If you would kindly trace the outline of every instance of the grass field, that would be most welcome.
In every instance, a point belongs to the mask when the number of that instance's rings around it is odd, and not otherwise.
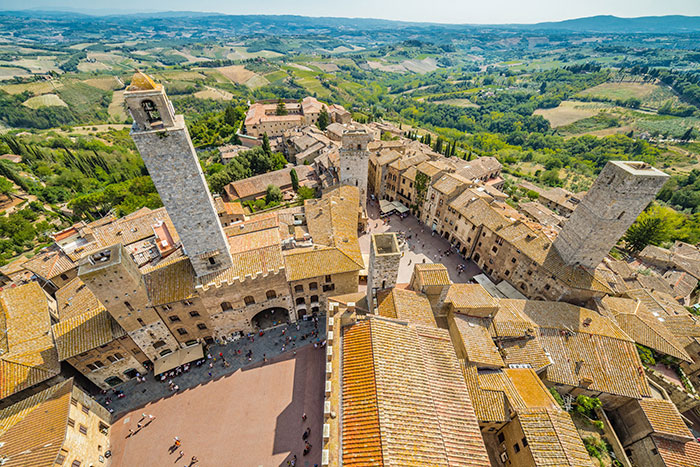
[[[16,77],[23,76],[27,76],[31,73],[23,69],[14,67],[0,66],[0,80],[9,79]]]
[[[276,81],[285,79],[288,76],[286,72],[279,70],[274,72],[264,75],[265,79],[266,79],[270,82],[274,82]]]
[[[126,120],[127,116],[124,105],[124,91],[114,91],[113,94],[112,100],[108,108],[108,111],[110,118],[116,121],[122,122]]]
[[[195,97],[202,99],[227,100],[226,101],[230,100],[234,97],[231,93],[221,90],[212,87],[206,86],[204,90],[199,91],[194,94]]]
[[[52,92],[54,91],[54,83],[50,81],[39,81],[35,82],[22,84],[10,84],[2,86],[0,89],[10,94],[19,94],[23,92],[28,91],[36,95]],[[2,69],[0,68],[0,74]],[[60,83],[57,85],[60,86]]]
[[[241,65],[233,65],[229,66],[216,68],[220,73],[231,81],[236,84],[244,84],[254,76],[255,76],[255,73],[247,69]]]
[[[629,82],[607,82],[580,92],[578,96],[590,96],[615,100],[626,100],[631,98],[635,98],[639,99],[644,107],[659,108],[666,100],[677,100],[677,97],[666,87],[651,83]]]
[[[268,80],[260,75],[254,74],[251,78],[247,80],[244,84],[248,87],[252,89],[255,89],[266,85],[269,84]]]
[[[438,104],[442,104],[455,106],[460,107],[468,107],[477,108],[480,106],[472,102],[468,99],[462,99],[456,98],[454,99],[449,99],[437,101],[433,101],[433,103]]]
[[[123,86],[113,77],[103,77],[101,78],[93,78],[85,80],[84,82],[89,85],[105,91],[109,91],[119,89]]]
[[[67,105],[58,95],[54,94],[44,94],[44,95],[32,97],[25,101],[22,105],[35,109],[42,107],[56,106],[60,106],[67,107]]]
[[[583,119],[597,115],[603,109],[611,107],[607,104],[595,103],[584,103],[572,101],[562,101],[560,105],[554,108],[546,109],[537,109],[533,114],[540,115],[550,122],[550,125],[554,128],[562,127]]]
[[[86,121],[94,120],[98,112],[102,112],[106,116],[106,112],[104,112],[108,106],[110,102],[105,102],[106,92],[81,82],[77,82],[64,85],[57,91],[62,100],[77,114]]]

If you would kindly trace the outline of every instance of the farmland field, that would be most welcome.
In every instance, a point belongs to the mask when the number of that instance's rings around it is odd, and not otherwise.
[[[577,121],[594,116],[603,109],[611,107],[609,105],[597,103],[584,103],[572,101],[562,101],[560,105],[554,108],[548,109],[537,109],[533,114],[540,115],[549,121],[551,126],[555,128],[568,125]]]
[[[658,108],[667,100],[677,100],[676,96],[666,87],[650,83],[626,82],[607,82],[582,91],[578,95],[583,97],[588,96],[616,100],[626,100],[632,98],[636,98],[641,100],[643,106]]]
[[[467,99],[463,99],[455,98],[453,99],[449,99],[437,101],[432,101],[436,104],[442,104],[455,106],[460,107],[468,107],[477,108],[480,106]]]
[[[231,93],[211,87],[205,85],[205,89],[195,93],[194,96],[201,99],[206,99],[223,100],[227,101],[232,99],[233,95]]]
[[[44,95],[32,97],[25,101],[22,105],[35,109],[42,107],[55,106],[60,106],[67,107],[67,105],[60,97],[55,94],[44,94]]]
[[[242,84],[252,78],[256,74],[248,69],[241,65],[232,65],[230,66],[217,68],[218,71],[224,76],[236,84]]]
[[[112,100],[108,108],[109,117],[117,121],[124,121],[127,117],[124,106],[124,91],[115,91],[113,94]]]
[[[38,95],[55,91],[54,84],[52,81],[38,81],[36,82],[20,84],[10,84],[2,86],[0,89],[10,94],[19,94],[23,92],[28,91],[35,95]],[[0,73],[2,73],[2,68],[0,68]]]

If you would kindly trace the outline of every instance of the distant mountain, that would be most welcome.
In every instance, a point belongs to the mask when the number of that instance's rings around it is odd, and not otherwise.
[[[602,15],[555,22],[546,22],[529,25],[504,25],[504,27],[516,27],[521,29],[552,30],[579,32],[627,33],[677,33],[700,32],[700,17],[675,15],[663,16],[654,16],[631,18],[624,18],[607,15]]]

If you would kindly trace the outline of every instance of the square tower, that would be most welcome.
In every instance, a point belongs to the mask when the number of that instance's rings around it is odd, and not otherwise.
[[[79,277],[117,322],[129,335],[139,348],[153,361],[179,348],[176,340],[158,314],[150,304],[144,280],[138,267],[121,244],[116,244],[90,254],[81,262],[78,272]]]
[[[349,185],[358,187],[360,192],[360,205],[366,209],[369,155],[368,144],[373,139],[370,133],[364,129],[358,130],[347,130],[342,134],[341,141],[341,148],[339,152],[339,162],[340,166],[339,179],[341,184]]]
[[[670,176],[644,162],[620,161],[609,161],[603,169],[591,188],[573,212],[553,244],[559,254],[566,263],[573,266],[582,266],[589,269],[596,268],[639,215],[655,197]]]
[[[189,258],[198,277],[228,268],[232,263],[227,239],[219,220],[214,202],[208,187],[182,115],[175,115],[172,105],[168,99],[162,86],[153,82],[151,78],[140,72],[135,74],[124,95],[127,106],[134,120],[131,135],[142,157],[157,190],[180,237],[184,251]]]
[[[401,255],[395,233],[384,233],[382,234],[371,234],[371,240],[368,269],[367,286],[367,296],[368,310],[372,313],[375,308],[375,300],[377,291],[394,287],[397,280]]]

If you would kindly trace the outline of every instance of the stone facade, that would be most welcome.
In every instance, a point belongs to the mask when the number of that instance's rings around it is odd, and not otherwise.
[[[358,187],[360,191],[360,206],[366,208],[368,175],[369,153],[367,146],[373,137],[365,130],[348,130],[343,135],[339,159],[340,171],[340,183]]]
[[[64,457],[67,461],[61,465],[80,465],[91,466],[104,465],[105,461],[104,454],[109,448],[109,432],[111,425],[111,417],[107,410],[92,399],[89,395],[73,384],[71,394],[71,399],[68,416],[65,439],[58,458]],[[57,459],[56,464],[60,464]],[[79,460],[79,464],[74,463]]]
[[[136,376],[136,372],[144,375],[148,373],[144,365],[149,360],[128,335],[104,345],[67,359],[67,362],[100,388],[107,389],[111,387]]]
[[[194,296],[189,299],[174,301],[166,304],[162,304],[154,307],[163,321],[181,345],[190,345],[197,341],[213,342],[213,327],[209,312],[204,305],[202,299],[198,296]]]
[[[232,262],[225,233],[219,221],[216,209],[182,115],[174,115],[172,106],[161,85],[157,85],[154,89],[133,89],[132,85],[125,93],[125,101],[134,119],[131,135],[149,171],[151,177],[180,237],[185,252],[192,263],[198,277],[230,267]]]
[[[400,260],[402,255],[399,249],[395,232],[384,234],[372,234],[371,239],[368,270],[367,287],[367,301],[370,311],[373,311],[376,306],[375,301],[377,292],[389,288],[393,288],[396,284],[398,273]]]
[[[596,268],[638,216],[655,197],[667,180],[668,175],[642,162],[610,161],[606,165],[591,188],[566,223],[553,245],[567,264],[592,269]]]
[[[158,314],[149,304],[149,299],[142,275],[121,243],[89,255],[79,269],[79,276],[117,322],[129,335],[148,358],[154,361],[160,356],[166,355],[179,347],[175,338]]]

